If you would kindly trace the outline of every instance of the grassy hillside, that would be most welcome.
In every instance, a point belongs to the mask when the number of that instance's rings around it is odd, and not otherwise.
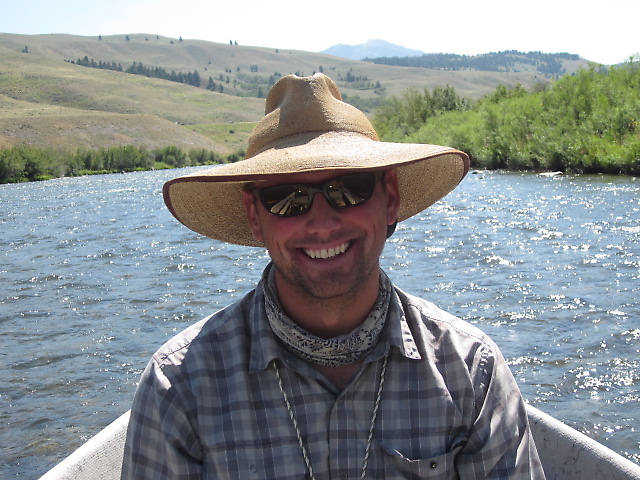
[[[191,130],[158,116],[147,114],[125,114],[86,110],[20,101],[0,95],[0,149],[19,144],[58,150],[72,150],[78,148],[91,148],[115,145],[143,145],[149,148],[156,148],[171,144],[185,149],[202,148],[214,150],[226,154],[233,152],[228,148],[223,148],[207,136]]]
[[[253,120],[262,112],[263,102],[258,99],[240,98],[221,94],[172,82],[119,72],[87,68],[67,63],[60,59],[53,59],[48,55],[33,53],[26,54],[12,51],[0,43],[0,93],[14,99],[35,103],[117,113],[147,113],[182,123],[229,122]]]
[[[87,57],[105,61],[114,61],[126,66],[134,61],[184,72],[197,70],[205,83],[210,75],[215,79],[221,75],[230,77],[229,93],[240,95],[242,88],[233,89],[233,80],[240,82],[247,76],[258,76],[266,79],[275,74],[279,75],[298,72],[307,75],[321,69],[337,81],[351,70],[354,75],[366,76],[374,82],[380,81],[388,94],[400,94],[407,84],[422,87],[450,84],[464,95],[478,98],[491,91],[499,84],[510,86],[521,83],[527,86],[543,78],[534,72],[481,72],[469,71],[445,72],[420,68],[395,68],[342,58],[320,53],[233,45],[187,39],[181,40],[145,34],[107,36],[85,37],[66,35],[26,35],[0,34],[0,45],[19,53],[26,45],[32,55],[39,55],[54,61]],[[339,82],[341,88],[347,96],[359,95],[364,97],[376,95],[374,89],[364,88],[344,82]],[[477,77],[482,79],[475,88],[469,86]],[[251,65],[257,66],[257,72],[251,72]]]
[[[221,153],[244,146],[251,123],[257,121],[263,113],[264,99],[256,97],[266,93],[275,79],[290,72],[306,75],[322,70],[336,80],[346,100],[371,113],[386,98],[401,94],[407,87],[430,88],[440,85],[452,85],[461,96],[480,98],[500,85],[511,87],[519,83],[529,87],[546,79],[535,72],[483,72],[471,70],[449,71],[407,67],[395,67],[345,59],[324,54],[233,45],[186,39],[173,39],[144,34],[86,37],[66,35],[30,35],[0,34],[0,146],[29,145],[71,149],[82,147],[110,147],[129,143],[153,148],[165,145],[189,146],[212,149]],[[197,70],[201,79],[201,88],[159,79],[75,65],[68,62],[86,56],[99,61],[120,63],[125,68],[134,62],[184,73]],[[209,77],[223,87],[223,93],[208,91],[206,87]]]
[[[249,136],[257,122],[238,122],[233,124],[202,124],[186,125],[188,129],[209,139],[216,145],[216,152],[226,155],[245,150]]]
[[[0,41],[0,147],[23,144],[72,150],[79,147],[104,147],[127,144],[142,145],[152,148],[167,145],[211,149],[229,154],[229,147],[185,127],[189,124],[230,124],[255,120],[262,114],[264,106],[262,99],[234,97],[172,82],[105,70],[91,69],[70,64],[59,59],[51,59],[49,54],[20,53]]]

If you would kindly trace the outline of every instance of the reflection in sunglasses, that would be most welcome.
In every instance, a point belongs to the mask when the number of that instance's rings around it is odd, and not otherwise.
[[[308,195],[300,190],[295,190],[297,191],[292,192],[283,199],[275,204],[270,208],[270,212],[275,214],[282,215],[290,214],[294,209],[299,209],[305,206],[307,202],[307,197]],[[304,202],[300,201],[304,198]]]
[[[375,187],[375,182],[381,175],[370,172],[359,173],[341,176],[320,184],[289,184],[266,187],[259,191],[260,199],[267,210],[274,215],[285,216],[295,216],[305,214],[310,208],[316,193],[321,193],[333,208],[343,208],[357,206],[367,201],[371,196]]]

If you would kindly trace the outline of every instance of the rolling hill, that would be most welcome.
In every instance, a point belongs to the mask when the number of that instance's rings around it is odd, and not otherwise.
[[[24,144],[69,149],[134,144],[152,148],[168,145],[210,149],[222,153],[237,151],[245,143],[252,122],[257,121],[264,111],[264,96],[274,81],[282,75],[290,73],[306,75],[322,70],[336,80],[345,99],[369,113],[387,97],[400,94],[411,85],[418,88],[452,85],[460,95],[478,99],[501,85],[513,86],[518,83],[528,86],[548,79],[536,71],[516,72],[496,72],[471,70],[449,71],[416,67],[391,66],[346,59],[325,54],[216,43],[198,40],[176,39],[145,34],[87,37],[68,35],[32,35],[0,34],[0,147]],[[121,64],[124,69],[136,62],[155,68],[184,73],[198,71],[201,88],[172,81],[104,69],[84,67],[69,62],[85,58],[100,62]],[[216,84],[216,92],[205,89],[211,80]]]

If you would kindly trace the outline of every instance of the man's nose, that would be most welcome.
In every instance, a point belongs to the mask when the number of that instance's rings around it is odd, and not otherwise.
[[[313,233],[324,233],[331,232],[341,227],[340,213],[339,210],[332,207],[322,193],[318,192],[314,195],[310,209],[305,215],[308,229]]]

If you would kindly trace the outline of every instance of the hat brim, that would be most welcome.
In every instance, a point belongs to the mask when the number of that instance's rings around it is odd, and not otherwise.
[[[469,158],[465,153],[452,148],[435,145],[394,143],[376,141],[362,135],[342,132],[311,132],[288,137],[277,142],[250,158],[236,163],[226,164],[168,181],[163,188],[164,200],[171,213],[182,223],[193,231],[217,240],[248,246],[264,246],[253,237],[248,224],[242,200],[242,189],[245,183],[284,177],[297,173],[316,171],[372,170],[397,169],[400,195],[399,221],[405,220],[428,207],[443,197],[456,187],[469,170]]]

